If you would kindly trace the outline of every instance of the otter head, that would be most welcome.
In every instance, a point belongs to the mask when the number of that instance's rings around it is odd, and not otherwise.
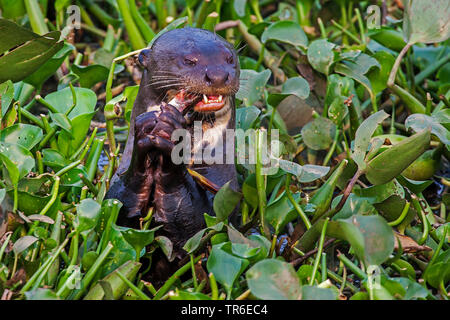
[[[230,101],[239,88],[239,63],[237,55],[232,45],[215,33],[206,30],[194,28],[184,28],[169,31],[160,36],[153,44],[151,48],[142,51],[139,58],[140,63],[148,70],[150,79],[148,84],[157,95],[167,102],[182,90],[193,97],[192,104],[194,112],[205,113],[218,112],[230,106]]]

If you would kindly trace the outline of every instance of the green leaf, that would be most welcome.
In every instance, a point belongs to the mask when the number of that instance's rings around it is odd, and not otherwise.
[[[365,216],[355,215],[345,220],[329,221],[327,228],[327,236],[345,240],[349,242],[359,259],[363,261],[368,265],[379,265],[385,261],[393,251],[395,241],[394,234],[392,229],[383,218],[377,215]]]
[[[60,38],[60,31],[54,31],[40,37],[35,38],[17,47],[0,57],[0,68],[2,71],[0,75],[0,83],[10,79],[14,82],[17,82],[25,78],[40,68],[43,64],[57,53],[63,46],[63,42],[58,42]],[[2,29],[3,19],[1,19],[0,30],[0,38],[4,38],[5,32],[11,32],[10,27]],[[13,47],[8,47],[4,49],[10,49]],[[1,53],[5,50],[0,50]]]
[[[47,300],[59,300],[58,296],[52,290],[43,288],[36,288],[38,289],[31,290],[24,293],[25,294],[26,300],[40,300],[38,301]],[[19,2],[21,1],[17,1],[15,2]]]
[[[242,194],[233,190],[230,186],[230,181],[223,185],[220,189],[215,196],[213,202],[213,208],[215,212],[219,222],[222,221],[226,221],[229,216],[240,201]]]
[[[339,295],[339,291],[338,290],[334,290],[331,288],[321,288],[316,286],[312,286],[306,285],[308,286],[302,286],[302,300],[337,300]]]
[[[120,227],[119,229],[121,232],[124,238],[135,250],[137,255],[139,256],[141,250],[146,246],[152,243],[154,239],[154,235],[156,230],[160,229],[163,226],[159,226],[150,230],[139,230],[131,228]]]
[[[262,44],[265,44],[269,41],[273,40],[281,42],[290,44],[294,46],[299,46],[305,49],[308,45],[308,39],[305,33],[299,24],[293,21],[283,20],[274,23],[267,28],[263,33],[261,37]]]
[[[294,209],[291,203],[286,195],[283,195],[280,199],[276,201],[271,203],[266,209],[265,213],[265,217],[266,221],[270,223],[275,229],[275,234],[279,234],[279,232],[283,230],[284,226],[288,223],[294,220],[298,215]],[[293,195],[295,200],[298,201],[301,196],[297,193]]]
[[[355,137],[355,146],[354,151],[351,156],[352,158],[358,166],[359,170],[365,170],[366,166],[365,160],[365,156],[368,150],[370,141],[373,134],[380,123],[389,116],[387,113],[382,110],[375,113],[368,117],[359,127],[356,132]]]
[[[92,87],[99,82],[106,81],[108,77],[109,73],[109,68],[99,64],[96,64],[85,66],[74,65],[71,66],[71,71],[79,77],[79,82],[81,87],[88,88]],[[124,70],[124,66],[118,64],[115,65],[114,74],[119,73]]]
[[[4,142],[0,142],[0,158],[4,163],[8,170],[12,183],[14,184],[18,183],[18,180],[26,175],[34,168],[35,164],[34,158],[30,152],[25,148],[17,144],[13,144]]]
[[[370,81],[373,91],[375,95],[387,88],[387,82],[392,68],[395,62],[395,58],[390,54],[384,51],[379,51],[372,56],[379,62],[380,68],[373,68],[367,73],[367,77]]]
[[[0,141],[3,142],[20,145],[28,150],[30,150],[37,144],[41,141],[43,137],[43,133],[42,129],[38,127],[33,125],[25,124],[18,123],[0,131]]]
[[[51,149],[44,149],[42,150],[43,158],[43,164],[50,167],[56,172],[58,171],[70,163],[62,154],[55,150]]]
[[[316,70],[326,75],[329,75],[329,70],[335,59],[335,54],[333,50],[336,46],[334,43],[328,42],[326,39],[314,40],[309,46],[307,54],[308,60],[312,67]]]
[[[362,200],[367,200],[371,204],[381,203],[393,195],[397,195],[403,198],[405,194],[403,187],[395,180],[390,180],[388,183],[382,184],[365,188],[358,189],[354,188],[354,193]]]
[[[307,147],[316,150],[323,150],[328,149],[331,145],[333,141],[335,135],[336,129],[336,125],[330,120],[326,118],[320,117],[308,123],[302,128],[301,132],[303,140]]]
[[[81,233],[85,231],[89,231],[96,227],[97,224],[100,217],[101,205],[92,199],[83,199],[77,207],[77,214],[74,223],[76,230]]]
[[[4,19],[0,19],[0,37],[2,40],[0,43],[0,53],[3,53],[8,50],[12,48],[34,39],[39,38],[38,34],[34,33],[28,29],[24,28],[9,20]]]
[[[296,273],[291,264],[274,259],[267,259],[257,263],[247,271],[246,276],[248,286],[254,296],[260,299],[267,300],[297,300],[301,299],[301,287]]]
[[[450,25],[449,21],[450,11],[450,2],[446,0],[420,1],[422,0],[405,0],[405,12],[403,22],[403,32],[405,40],[409,43],[415,43],[419,42],[428,43],[435,43],[447,40],[450,36]]]
[[[20,238],[14,243],[13,248],[14,253],[17,255],[23,252],[24,251],[37,241],[39,240],[39,239],[33,236],[24,236]]]
[[[406,119],[405,123],[406,129],[412,128],[416,133],[425,129],[431,128],[431,133],[435,135],[440,139],[442,143],[446,144],[447,146],[450,145],[450,131],[446,129],[443,125],[438,122],[435,117],[431,117],[427,115],[423,114],[412,114]]]
[[[366,54],[362,53],[348,60],[345,60],[337,64],[335,68],[335,72],[342,74],[351,78],[363,85],[367,90],[373,94],[373,89],[369,80],[365,75],[372,67],[376,67],[380,68],[379,62],[374,58]]]
[[[63,129],[71,135],[72,125],[70,121],[66,115],[62,113],[50,113],[50,117],[55,124]]]
[[[283,84],[281,93],[270,94],[268,98],[268,102],[272,107],[276,107],[282,101],[290,95],[294,95],[301,99],[307,99],[310,93],[309,83],[304,78],[300,77],[294,77],[289,79]]]
[[[0,84],[0,88],[1,114],[1,119],[5,116],[8,111],[12,101],[14,97],[14,87],[13,82],[9,80],[5,82]]]
[[[389,149],[383,152],[374,158],[367,164],[367,168],[365,173],[366,177],[372,184],[377,185],[386,183],[396,177],[410,165],[423,153],[428,149],[430,142],[430,130],[424,130],[408,138],[393,146]]]
[[[84,114],[89,114],[95,111],[95,107],[97,102],[97,97],[95,93],[91,90],[84,88],[74,87],[77,102],[74,108],[68,115],[69,120],[73,121],[77,116]],[[73,101],[72,92],[70,88],[65,88],[65,89],[53,92],[49,94],[45,97],[45,101],[51,105],[60,113],[65,114],[73,105]]]
[[[243,69],[245,70],[241,70],[240,78],[245,80],[240,82],[240,86],[239,90],[236,94],[236,98],[243,101],[245,106],[251,106],[257,101],[261,99],[264,93],[265,86],[271,75],[271,70],[267,69],[259,73],[253,70]]]
[[[246,130],[252,128],[253,124],[260,114],[261,112],[262,111],[253,105],[252,106],[246,107],[237,108],[236,111],[236,129],[241,129],[245,131]]]
[[[239,17],[243,17],[245,16],[245,12],[247,1],[248,0],[234,0],[234,6],[233,6],[236,13]]]
[[[183,247],[184,250],[190,254],[196,250],[200,244],[202,238],[205,233],[208,229],[206,228],[199,231],[193,236],[187,240],[187,241]]]
[[[52,76],[61,65],[66,57],[76,48],[74,46],[68,43],[64,43],[64,46],[52,57],[42,65],[34,72],[30,75],[26,77],[23,81],[32,85],[36,88],[41,88],[43,83]]]
[[[229,297],[233,288],[233,284],[242,273],[249,264],[248,260],[239,258],[228,253],[221,248],[227,243],[224,243],[213,246],[209,257],[207,262],[207,266],[208,272],[212,272],[217,281],[224,287]]]

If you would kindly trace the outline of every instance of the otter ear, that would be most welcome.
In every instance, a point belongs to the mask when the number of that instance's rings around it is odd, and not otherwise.
[[[138,58],[139,63],[144,67],[146,67],[148,66],[150,61],[151,49],[145,49],[141,51]]]

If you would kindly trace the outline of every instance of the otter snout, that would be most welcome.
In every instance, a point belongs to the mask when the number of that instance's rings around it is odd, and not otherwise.
[[[227,71],[222,68],[216,68],[212,69],[207,69],[205,73],[205,81],[209,86],[218,87],[222,87],[228,84],[230,75],[228,71]]]

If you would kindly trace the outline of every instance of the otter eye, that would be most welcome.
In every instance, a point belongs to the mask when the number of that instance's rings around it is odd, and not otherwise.
[[[191,66],[195,66],[197,62],[197,60],[198,59],[194,58],[185,57],[184,60],[184,64],[187,65]]]
[[[233,64],[234,62],[233,56],[228,56],[226,60],[228,62],[226,63]]]

